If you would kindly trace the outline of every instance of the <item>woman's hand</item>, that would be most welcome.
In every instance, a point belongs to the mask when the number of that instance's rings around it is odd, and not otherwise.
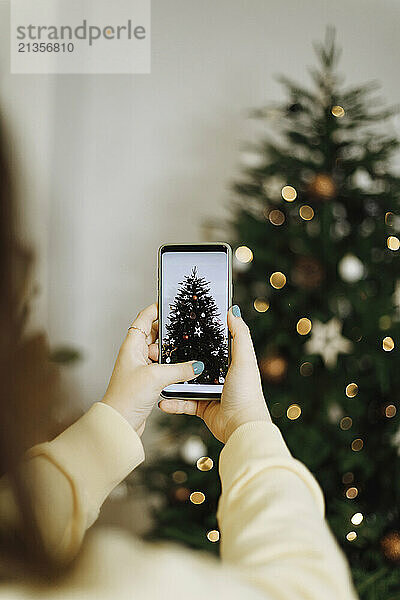
[[[234,430],[244,423],[261,420],[271,421],[271,419],[264,399],[258,367],[249,329],[241,317],[239,306],[234,306],[228,313],[228,325],[232,338],[232,351],[231,362],[224,385],[221,401],[203,401],[172,399],[163,399],[159,405],[162,410],[167,413],[186,414],[195,415],[202,418],[215,437],[225,443]]]
[[[161,390],[168,385],[193,379],[203,371],[205,365],[200,361],[193,361],[168,365],[157,364],[152,361],[158,361],[158,343],[156,343],[158,336],[158,306],[154,303],[139,313],[128,333],[120,349],[108,387],[102,402],[111,406],[124,416],[140,436],[144,429],[146,419],[159,397]]]

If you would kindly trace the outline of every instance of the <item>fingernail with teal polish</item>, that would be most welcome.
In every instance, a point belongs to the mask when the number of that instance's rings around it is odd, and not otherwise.
[[[193,370],[195,375],[197,375],[201,374],[204,370],[204,363],[201,361],[197,361],[192,364]]]
[[[232,308],[232,313],[235,317],[239,317],[241,316],[241,312],[239,307],[238,305],[234,305]]]

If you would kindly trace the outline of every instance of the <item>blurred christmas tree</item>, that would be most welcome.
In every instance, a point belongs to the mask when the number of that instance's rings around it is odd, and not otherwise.
[[[198,384],[223,383],[227,371],[228,350],[227,341],[218,308],[210,292],[210,284],[202,277],[198,276],[197,267],[193,267],[190,275],[185,276],[183,281],[178,284],[178,292],[171,306],[166,326],[167,334],[164,339],[162,351],[165,362],[170,363],[184,362],[195,358],[204,362],[205,366],[204,372],[194,380]]]
[[[399,143],[382,125],[394,112],[379,108],[372,84],[343,90],[336,69],[339,53],[335,46],[333,32],[329,31],[325,43],[316,47],[320,66],[311,72],[315,87],[309,90],[282,78],[290,100],[283,106],[257,111],[257,117],[279,123],[279,136],[272,133],[248,154],[243,180],[234,186],[238,197],[234,220],[236,235],[236,298],[253,333],[269,407],[293,454],[309,467],[321,484],[326,498],[328,522],[348,557],[362,600],[388,600],[400,597],[400,472],[399,391],[400,377],[396,345],[400,330],[400,285],[398,280],[399,218],[400,178],[393,173],[392,160]],[[202,453],[216,462],[220,447],[200,421],[185,416],[164,419],[171,443],[175,437],[181,442],[180,454],[158,461],[145,471],[146,484],[164,500],[155,511],[154,537],[182,540],[192,547],[216,550],[217,529],[215,511],[220,490],[217,469],[204,457],[192,468]]]

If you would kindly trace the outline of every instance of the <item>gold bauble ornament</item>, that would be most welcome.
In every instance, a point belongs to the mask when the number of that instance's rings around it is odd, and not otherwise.
[[[187,500],[188,499],[190,494],[190,490],[188,488],[184,487],[178,487],[174,492],[175,499],[179,501],[179,502],[183,502]]]
[[[319,261],[313,257],[305,256],[299,256],[295,261],[294,267],[292,271],[292,279],[296,286],[305,289],[315,289],[319,287],[325,275],[323,266],[320,261]]]
[[[287,360],[283,357],[279,355],[270,355],[263,358],[260,362],[260,369],[262,374],[264,378],[270,382],[274,383],[278,383],[283,380],[286,374],[288,366]]]
[[[336,186],[331,175],[322,173],[321,173],[314,176],[309,185],[309,191],[315,198],[323,200],[331,200],[336,194]]]
[[[393,563],[400,564],[400,531],[393,531],[386,534],[381,540],[381,546],[384,556]]]

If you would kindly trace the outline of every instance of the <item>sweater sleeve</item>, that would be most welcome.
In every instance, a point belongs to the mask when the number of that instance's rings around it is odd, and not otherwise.
[[[33,505],[38,524],[46,547],[61,560],[70,560],[78,551],[85,532],[97,518],[101,506],[108,495],[134,468],[144,460],[144,451],[140,438],[127,421],[115,409],[98,401],[77,421],[52,441],[37,445],[26,453],[22,466],[23,474],[33,492]]]
[[[221,554],[223,562],[235,566],[242,577],[265,592],[266,598],[274,600],[316,600],[322,598],[326,600],[352,600],[356,598],[347,564],[324,519],[324,500],[319,485],[304,465],[292,457],[277,427],[269,422],[252,422],[241,426],[231,435],[220,456],[220,472],[222,491],[217,514],[221,535]]]

